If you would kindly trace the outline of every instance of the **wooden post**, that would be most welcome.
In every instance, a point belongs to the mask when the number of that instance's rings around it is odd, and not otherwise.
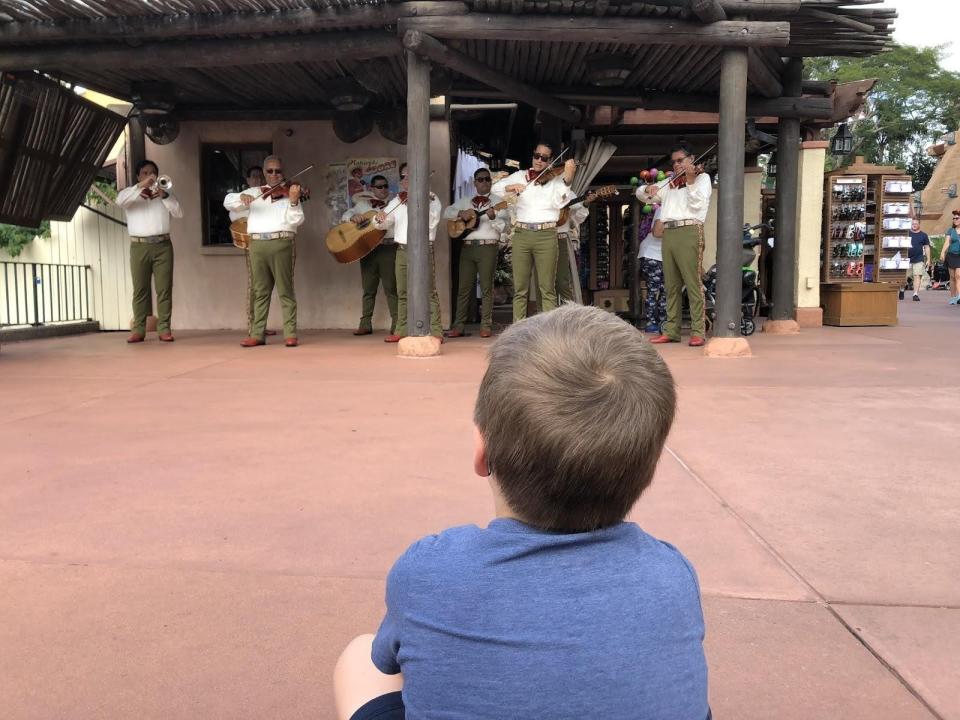
[[[736,339],[746,345],[746,341],[740,337],[741,307],[741,257],[743,216],[745,131],[748,60],[746,49],[730,48],[722,51],[719,108],[719,179],[717,246],[717,283],[716,318],[713,329],[713,339]]]
[[[126,154],[127,164],[127,186],[137,184],[137,165],[146,159],[145,144],[145,124],[142,116],[136,111],[128,117],[128,132],[127,141],[128,145]]]
[[[430,335],[430,293],[429,236],[430,172],[429,145],[430,61],[409,50],[406,54],[407,64],[408,169],[409,179],[407,244],[408,262],[408,334],[413,337]]]
[[[793,118],[780,118],[778,132],[776,189],[776,202],[777,210],[775,231],[773,304],[770,319],[778,323],[764,329],[769,332],[796,332],[795,311],[795,288],[797,276],[797,216],[799,181],[800,120]],[[785,92],[791,96],[799,96],[802,88],[802,59],[793,58],[788,61],[785,76]]]

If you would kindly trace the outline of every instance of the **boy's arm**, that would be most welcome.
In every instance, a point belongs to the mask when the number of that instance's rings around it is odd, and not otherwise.
[[[385,602],[387,610],[373,641],[371,652],[371,660],[381,672],[391,675],[399,673],[401,669],[398,659],[401,643],[402,620],[406,591],[405,555],[399,558],[391,569],[387,577]]]

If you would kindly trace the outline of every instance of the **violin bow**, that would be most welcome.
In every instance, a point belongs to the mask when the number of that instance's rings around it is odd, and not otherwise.
[[[716,142],[705,151],[692,161],[695,167],[701,160],[717,147],[717,143]],[[678,176],[674,175],[655,185],[659,189],[664,187],[673,181]]]
[[[262,193],[253,201],[259,200],[271,193],[275,189],[291,181],[295,178],[299,176],[313,168],[315,164],[311,164],[290,177],[280,182],[268,187],[268,190]]]

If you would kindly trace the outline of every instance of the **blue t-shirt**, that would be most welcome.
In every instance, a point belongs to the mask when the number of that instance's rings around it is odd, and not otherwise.
[[[925,260],[923,251],[923,247],[930,245],[929,239],[927,233],[920,231],[916,232],[910,231],[911,246],[909,252],[909,262],[914,263],[922,262]]]
[[[650,536],[635,524],[626,522],[594,532],[571,534],[542,531],[514,520],[500,518],[484,529],[473,526],[456,527],[416,542],[396,561],[387,578],[387,612],[373,644],[372,661],[383,673],[404,675],[403,697],[408,720],[439,718],[446,720],[485,720],[511,718],[669,720],[704,720],[709,716],[706,663],[703,648],[704,626],[698,582],[691,565],[677,549]]]

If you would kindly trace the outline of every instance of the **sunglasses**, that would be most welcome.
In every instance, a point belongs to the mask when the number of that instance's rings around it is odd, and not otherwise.
[[[551,160],[552,156],[540,154],[536,152],[532,154],[534,159],[546,162]]]
[[[282,174],[282,169],[266,169],[268,170],[264,170],[265,174]]]
[[[386,184],[379,184],[370,186],[374,189],[387,189],[389,186]]]
[[[475,181],[484,183],[488,182],[492,182],[492,178],[490,177],[479,177],[475,179],[477,180]]]

